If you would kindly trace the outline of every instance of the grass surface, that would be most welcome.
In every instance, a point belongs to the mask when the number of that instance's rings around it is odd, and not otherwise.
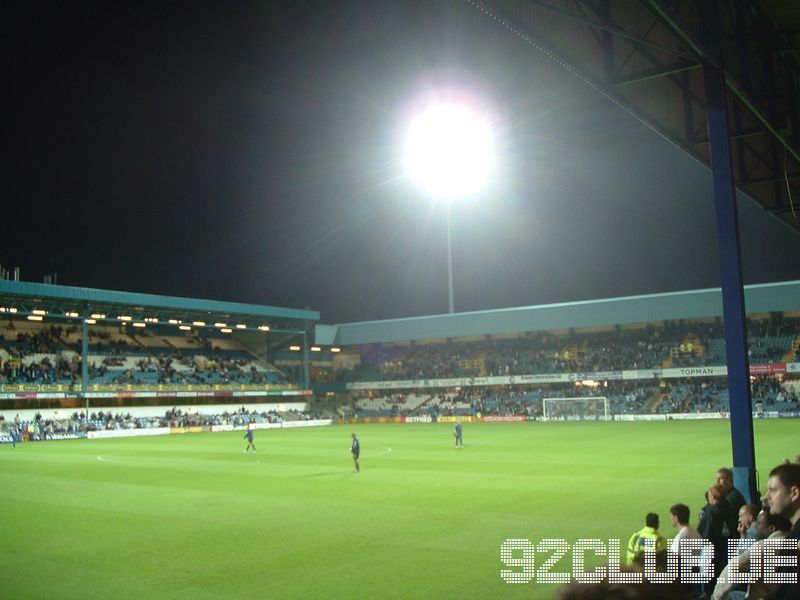
[[[535,543],[544,538],[621,538],[623,547],[649,510],[661,514],[662,533],[671,538],[668,507],[678,501],[691,506],[693,523],[717,468],[731,463],[729,423],[721,421],[645,423],[588,423],[464,424],[465,449],[454,450],[451,424],[385,424],[356,426],[362,446],[362,473],[354,475],[349,452],[351,426],[256,431],[257,454],[242,454],[246,443],[240,432],[177,435],[148,438],[63,441],[0,447],[0,597],[7,598],[350,598],[549,598],[555,587],[541,584],[509,585],[500,578],[499,546],[507,538],[527,538]],[[800,450],[800,419],[756,422],[756,447],[762,486],[769,468]]]

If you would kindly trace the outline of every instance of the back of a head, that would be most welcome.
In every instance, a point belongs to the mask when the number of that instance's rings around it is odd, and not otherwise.
[[[690,510],[688,506],[681,503],[673,505],[670,509],[670,513],[676,517],[679,523],[684,525],[689,523],[690,515]]]
[[[646,526],[656,529],[658,529],[659,525],[659,516],[655,513],[648,513],[646,516]]]
[[[710,504],[714,504],[718,503],[722,498],[724,496],[725,492],[724,488],[718,484],[713,484],[709,489],[707,493],[707,498]]]
[[[589,584],[572,583],[562,586],[556,593],[553,600],[683,600],[688,596],[680,585],[637,583],[615,584],[605,583]]]

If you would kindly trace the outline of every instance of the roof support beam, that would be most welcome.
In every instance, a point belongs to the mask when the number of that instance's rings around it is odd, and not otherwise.
[[[692,58],[691,54],[684,51],[678,50],[660,45],[629,33],[617,26],[606,23],[600,23],[596,21],[554,6],[542,0],[529,0],[530,3],[539,7],[569,18],[595,29],[608,32],[625,39],[638,46],[644,46],[683,58],[691,61]],[[597,8],[593,3],[583,3],[596,12],[598,12]]]
[[[656,67],[635,73],[631,73],[617,78],[611,85],[619,86],[646,81],[699,68],[699,64],[695,62],[685,61],[681,61],[661,67]]]

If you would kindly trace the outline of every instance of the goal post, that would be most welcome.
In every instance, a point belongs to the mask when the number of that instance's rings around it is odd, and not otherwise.
[[[608,398],[604,396],[594,397],[559,397],[542,399],[542,420],[609,420]]]

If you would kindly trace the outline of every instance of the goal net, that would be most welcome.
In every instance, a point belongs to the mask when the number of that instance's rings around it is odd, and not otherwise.
[[[542,398],[543,420],[609,420],[608,401],[606,397],[578,397],[562,398]]]

